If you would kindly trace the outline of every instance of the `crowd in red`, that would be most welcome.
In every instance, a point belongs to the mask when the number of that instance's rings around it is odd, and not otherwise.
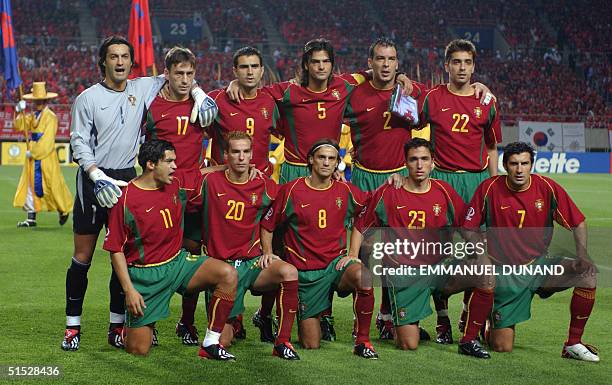
[[[589,125],[612,128],[612,110],[607,105],[612,98],[611,44],[608,38],[610,9],[600,0],[585,8],[568,0],[541,9],[533,8],[527,1],[505,2],[481,2],[473,0],[461,4],[448,0],[438,0],[399,11],[394,0],[382,0],[375,5],[355,0],[313,3],[271,0],[245,5],[238,0],[212,0],[203,5],[197,0],[158,0],[151,12],[154,17],[172,9],[185,14],[201,13],[215,39],[212,45],[205,39],[185,43],[197,56],[197,77],[205,89],[223,88],[232,77],[232,52],[243,45],[265,43],[266,35],[257,4],[263,4],[284,39],[289,43],[284,51],[277,50],[270,58],[281,81],[295,76],[304,41],[323,35],[332,41],[336,50],[337,71],[350,72],[366,68],[368,43],[385,32],[396,41],[403,70],[411,77],[431,85],[444,81],[443,64],[443,47],[452,37],[449,33],[448,25],[461,25],[461,19],[497,28],[510,46],[507,54],[502,55],[498,52],[480,52],[477,59],[476,78],[490,86],[499,99],[502,116],[507,122],[521,119],[586,120]],[[27,86],[35,80],[46,80],[50,89],[59,93],[58,104],[69,104],[78,93],[101,78],[97,65],[97,48],[71,38],[79,35],[78,1],[54,1],[44,8],[36,6],[36,0],[23,0],[15,3],[13,11],[21,73]],[[99,37],[114,34],[127,35],[130,0],[92,0],[87,2],[95,19]],[[568,57],[551,50],[557,43],[574,45]],[[156,42],[157,69],[163,68],[162,58],[167,48]],[[551,25],[559,26],[559,37],[545,32],[543,14]],[[3,103],[15,102],[17,95],[2,93]]]

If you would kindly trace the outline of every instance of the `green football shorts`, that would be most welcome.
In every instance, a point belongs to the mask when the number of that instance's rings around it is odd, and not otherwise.
[[[292,181],[301,177],[307,177],[310,173],[307,166],[297,165],[291,164],[287,162],[283,162],[281,166],[280,177],[280,184],[284,184]]]
[[[341,298],[348,296],[352,292],[339,292],[337,288],[343,274],[350,265],[359,262],[355,261],[349,262],[342,270],[338,271],[335,267],[337,263],[344,255],[336,257],[325,269],[316,270],[298,271],[298,280],[299,284],[298,289],[299,307],[298,320],[303,320],[309,318],[316,317],[323,311],[327,309],[331,306],[330,295],[335,290]]]
[[[474,173],[470,172],[454,172],[442,170],[434,168],[430,176],[433,178],[442,180],[450,184],[457,192],[461,197],[465,203],[469,203],[476,189],[480,183],[489,177],[488,169],[483,171]]]
[[[546,281],[547,277],[542,275],[507,275],[501,274],[496,277],[496,285],[494,293],[494,304],[491,316],[491,321],[494,328],[507,328],[530,319],[531,315],[530,309],[532,300],[536,292],[542,285]],[[532,263],[532,265],[551,265],[556,264],[562,260],[562,257],[557,257],[541,256]]]
[[[352,169],[351,182],[353,184],[363,191],[370,192],[368,191],[373,191],[387,182],[388,177],[396,173],[398,173],[403,176],[408,176],[408,170],[404,167],[396,171],[384,172],[373,172],[365,169],[356,164],[354,164]]]
[[[145,326],[165,318],[169,316],[169,304],[174,293],[184,294],[190,280],[201,265],[205,262],[208,257],[204,256],[193,256],[182,248],[177,255],[168,262],[153,266],[139,267],[129,267],[128,271],[133,285],[143,298],[146,306],[143,310],[144,314],[142,317],[134,317],[126,309],[126,326],[130,328],[135,328]]]

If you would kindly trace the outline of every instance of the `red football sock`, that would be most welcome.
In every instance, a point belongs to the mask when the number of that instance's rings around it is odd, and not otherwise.
[[[275,345],[286,342],[289,342],[291,337],[291,332],[298,306],[298,283],[297,279],[292,281],[285,281],[280,283],[280,288],[278,289],[276,298],[277,304],[277,308],[279,315],[279,328],[278,335],[275,342]]]
[[[276,297],[277,292],[275,291],[269,291],[271,292],[267,292],[263,293],[261,301],[260,314],[262,316],[270,316],[273,308]]]
[[[388,289],[386,286],[382,286],[381,295],[380,313],[383,314],[391,314],[391,310],[390,302],[388,294]]]
[[[193,325],[194,323],[195,312],[196,310],[199,293],[196,293],[189,296],[182,296],[182,313],[180,321],[182,324],[189,325]]]
[[[489,290],[474,288],[472,291],[468,304],[468,309],[466,319],[466,326],[463,337],[461,339],[460,343],[468,342],[476,339],[481,328],[485,323],[492,309],[494,297],[493,290]]]
[[[209,304],[208,313],[208,320],[209,322],[208,329],[217,333],[221,333],[234,305],[234,296],[217,290],[215,290]]]
[[[353,308],[357,323],[356,327],[357,331],[357,337],[355,343],[357,345],[365,342],[369,342],[369,335],[373,309],[374,309],[374,292],[372,288],[367,290],[357,290],[353,304]]]
[[[570,320],[569,335],[566,345],[570,346],[581,342],[581,338],[583,334],[585,326],[592,311],[595,300],[595,288],[590,289],[586,288],[574,288],[574,289],[570,305],[570,312],[571,316]]]

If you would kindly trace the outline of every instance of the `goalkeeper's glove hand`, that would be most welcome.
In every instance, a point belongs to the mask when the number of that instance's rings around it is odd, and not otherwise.
[[[127,186],[128,183],[124,181],[114,179],[108,176],[101,170],[97,168],[89,173],[89,178],[95,183],[94,192],[99,203],[102,207],[111,208],[117,203],[118,199],[122,194],[120,187]]]
[[[193,106],[189,122],[195,123],[197,119],[202,127],[206,127],[212,124],[218,113],[218,108],[214,100],[207,95],[201,88],[196,86],[191,89],[191,95],[194,100],[194,106]]]

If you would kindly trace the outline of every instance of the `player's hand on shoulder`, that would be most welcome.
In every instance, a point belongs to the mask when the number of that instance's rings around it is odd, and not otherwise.
[[[343,173],[339,170],[335,170],[332,176],[333,179],[342,182],[347,182],[347,181]]]
[[[402,176],[398,173],[394,173],[387,178],[387,183],[388,185],[392,185],[395,189],[398,189],[402,187],[404,180]]]
[[[133,316],[138,317],[142,317],[144,314],[144,309],[146,309],[146,305],[142,296],[135,288],[133,288],[125,292],[125,296],[126,306],[128,310]]]
[[[497,99],[487,86],[479,82],[477,82],[472,84],[473,89],[474,87],[475,94],[475,98],[480,99],[480,103],[483,105],[488,105],[493,99],[496,103]]]
[[[118,199],[122,194],[120,187],[127,186],[128,183],[124,181],[114,179],[108,176],[99,168],[89,171],[89,177],[94,183],[94,193],[99,203],[102,207],[111,208],[117,203]]]
[[[356,262],[361,263],[361,261],[355,256],[347,255],[339,260],[336,265],[336,270],[341,270],[345,267],[350,263],[352,262]]]
[[[277,255],[273,254],[264,254],[260,257],[259,264],[260,268],[264,269],[268,267],[274,260],[280,260],[280,259]]]
[[[249,170],[249,181],[251,181],[258,178],[263,179],[265,178],[265,174],[260,170],[256,168],[254,164],[251,164]]]
[[[226,92],[228,96],[231,101],[239,104],[241,100],[244,100],[244,97],[241,92],[238,83],[239,82],[235,79],[231,81],[226,89]]]

